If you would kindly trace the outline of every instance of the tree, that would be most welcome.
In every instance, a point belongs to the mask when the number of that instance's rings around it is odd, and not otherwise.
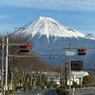
[[[9,39],[9,53],[10,55],[8,57],[9,62],[8,62],[10,74],[9,81],[7,81],[11,83],[11,79],[13,82],[15,87],[18,86],[22,86],[26,85],[27,87],[27,84],[32,84],[28,82],[32,82],[30,81],[29,80],[31,76],[32,78],[32,72],[34,71],[38,72],[41,71],[39,72],[43,71],[47,71],[47,67],[49,71],[53,71],[54,69],[56,72],[56,67],[52,65],[46,63],[41,60],[40,59],[34,52],[28,53],[30,52],[25,53],[27,52],[23,53],[19,52],[19,45],[22,44],[26,44],[30,45],[30,44],[27,39],[28,38],[15,37],[8,35],[8,36],[4,37],[5,41],[4,39],[5,43],[4,41],[5,44],[6,42],[6,37],[10,38]],[[46,80],[44,75],[41,76],[42,79],[40,80],[43,80],[42,83],[45,84]],[[5,47],[4,54],[6,54],[6,45]],[[2,36],[0,39],[0,43],[2,43]],[[25,57],[17,57],[19,56],[27,56]],[[10,45],[12,44],[18,44],[16,45]],[[32,50],[32,44],[31,46],[31,52]],[[30,56],[32,57],[27,57]],[[1,50],[1,46],[0,48]]]
[[[93,76],[91,75],[87,75],[89,76],[84,76],[83,79],[83,84],[92,84]]]
[[[47,76],[44,74],[42,74],[41,77],[41,83],[44,85],[48,84],[47,83]]]

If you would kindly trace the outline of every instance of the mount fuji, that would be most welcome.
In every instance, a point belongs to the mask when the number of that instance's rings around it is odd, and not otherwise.
[[[21,28],[17,29],[13,34],[15,36],[19,36],[23,38],[25,38],[27,37],[29,42],[31,43],[33,47],[32,51],[34,51],[42,60],[47,62],[51,64],[58,65],[64,65],[64,62],[69,60],[69,58],[70,57],[66,56],[66,51],[68,51],[68,49],[63,49],[69,47],[69,43],[70,43],[72,48],[87,48],[87,54],[84,56],[78,56],[77,53],[77,49],[74,49],[75,54],[76,55],[72,56],[72,60],[83,60],[85,66],[89,64],[94,64],[95,58],[94,59],[95,51],[94,53],[95,43],[95,35],[89,34],[87,35],[76,30],[61,24],[57,21],[49,17],[42,17],[42,16],[32,22],[29,23],[25,25]]]

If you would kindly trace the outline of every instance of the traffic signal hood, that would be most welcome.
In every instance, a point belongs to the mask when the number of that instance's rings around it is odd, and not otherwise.
[[[28,45],[21,45],[20,48],[20,52],[29,52],[30,48],[30,46]]]
[[[23,49],[30,49],[30,46],[28,45],[21,45],[20,48]]]
[[[77,52],[78,50],[78,55],[86,55],[87,50],[85,49],[78,49]]]

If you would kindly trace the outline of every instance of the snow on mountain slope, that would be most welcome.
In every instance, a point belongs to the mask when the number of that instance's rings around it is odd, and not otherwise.
[[[39,17],[39,18],[31,23],[30,23],[26,25],[20,29],[18,29],[15,33],[16,35],[20,35],[24,37],[25,35],[25,37],[30,35],[31,34],[32,39],[35,35],[39,35],[39,39],[42,35],[46,35],[47,38],[49,38],[49,36],[62,37],[69,37],[70,38],[75,37],[76,38],[81,37],[85,37],[86,35],[77,31],[78,30],[75,30],[66,26],[64,26],[55,20],[51,18],[47,17]]]
[[[95,35],[91,34],[89,34],[85,36],[85,38],[95,40]]]

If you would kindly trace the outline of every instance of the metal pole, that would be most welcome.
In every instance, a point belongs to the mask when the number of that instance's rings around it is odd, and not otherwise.
[[[69,67],[69,94],[71,95],[71,57],[70,55]]]
[[[5,90],[7,94],[8,86],[8,39],[7,37],[6,49],[6,65],[5,74],[6,72],[5,77]]]
[[[65,86],[67,86],[67,68],[68,70],[67,65],[68,63],[65,62]]]
[[[69,95],[71,95],[71,56],[70,54],[69,66]],[[69,45],[69,49],[71,52],[71,42]]]
[[[4,36],[2,39],[2,65],[1,78],[1,89],[2,95],[4,95],[4,83],[3,79],[5,78],[3,78],[4,74]]]

